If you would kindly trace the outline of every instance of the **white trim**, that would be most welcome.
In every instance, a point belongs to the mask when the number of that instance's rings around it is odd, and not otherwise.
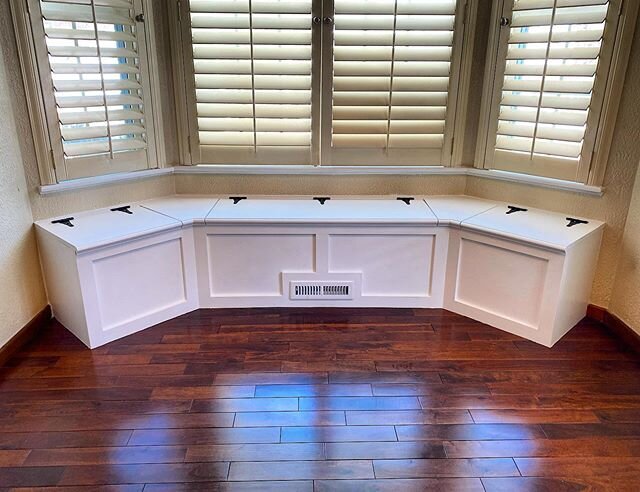
[[[450,166],[453,167],[463,165],[463,157],[465,138],[465,130],[467,125],[470,91],[472,66],[474,57],[477,20],[478,4],[478,0],[465,0],[462,25],[462,49],[459,73],[458,92],[456,100],[456,111],[453,131],[452,133]]]
[[[222,174],[267,175],[462,175],[466,174],[464,168],[455,168],[436,166],[337,166],[279,165],[275,166],[261,165],[204,165],[175,167],[175,174]]]
[[[176,136],[178,147],[178,163],[181,165],[191,165],[190,127],[189,127],[185,61],[184,58],[184,47],[182,33],[183,28],[182,19],[183,12],[182,11],[181,0],[169,0],[167,7],[167,14],[169,21],[169,31],[170,57],[171,72],[173,84],[173,94],[175,102],[175,112],[174,116],[176,125]]]
[[[141,180],[166,175],[170,175],[174,173],[174,168],[167,168],[151,169],[120,173],[110,174],[92,177],[80,178],[63,182],[56,184],[40,186],[38,189],[40,195],[48,195],[63,192],[96,187],[109,184],[123,182]]]
[[[144,44],[147,57],[147,68],[149,81],[150,101],[150,105],[147,115],[153,121],[153,142],[148,141],[147,144],[152,145],[155,152],[156,167],[162,168],[167,166],[166,149],[164,143],[164,121],[162,117],[162,108],[161,104],[162,96],[158,57],[159,53],[158,46],[160,37],[156,26],[157,18],[153,0],[142,0],[142,12],[144,16]]]
[[[604,191],[603,187],[587,185],[580,183],[545,177],[494,170],[486,170],[466,167],[412,166],[327,166],[315,167],[302,165],[298,166],[197,165],[199,166],[183,166],[174,168],[175,174],[188,175],[316,175],[430,175],[471,176],[518,183],[591,195],[602,196]]]
[[[484,169],[486,158],[491,120],[491,114],[492,102],[495,92],[494,87],[496,66],[498,57],[498,42],[500,34],[500,27],[499,23],[504,5],[504,0],[496,0],[492,2],[492,8],[489,23],[489,34],[487,42],[487,46],[484,70],[481,104],[480,112],[476,131],[475,168]]]
[[[52,184],[57,182],[55,164],[47,125],[44,96],[40,80],[39,69],[35,53],[34,41],[32,34],[29,7],[28,2],[17,0],[10,0],[10,4],[17,48],[25,94],[32,132],[40,180],[44,184]]]
[[[397,175],[416,176],[423,175],[470,176],[535,186],[590,195],[602,196],[605,188],[551,178],[494,170],[483,170],[474,168],[454,167],[377,166],[336,166],[314,167],[306,165],[292,166],[225,165],[199,165],[195,166],[183,166],[144,170],[77,179],[51,185],[39,186],[40,196],[118,183],[152,178],[171,174],[184,175],[308,175],[331,176],[356,175]]]
[[[601,196],[604,194],[604,188],[599,186],[588,185],[581,183],[540,176],[530,175],[498,170],[467,168],[465,174],[469,176],[512,182],[541,187],[590,195]]]

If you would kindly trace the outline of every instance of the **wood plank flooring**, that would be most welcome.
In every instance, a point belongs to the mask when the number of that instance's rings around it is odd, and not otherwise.
[[[90,352],[54,320],[48,330],[0,369],[0,490],[103,491],[424,491],[525,491],[640,490],[640,359],[609,334],[604,326],[586,319],[551,350],[444,310],[378,309],[255,309],[251,310],[199,310]]]

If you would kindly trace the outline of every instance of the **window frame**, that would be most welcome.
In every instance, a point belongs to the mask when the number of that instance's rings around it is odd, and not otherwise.
[[[447,105],[447,120],[441,162],[437,164],[425,164],[420,162],[376,165],[359,165],[342,160],[335,163],[324,156],[331,155],[332,91],[333,35],[327,35],[327,29],[334,26],[324,22],[312,30],[312,130],[311,167],[353,167],[378,169],[408,167],[421,168],[452,167],[461,165],[468,101],[470,89],[469,81],[474,49],[475,25],[475,15],[479,6],[479,0],[456,0],[457,5],[450,79],[449,98]],[[169,0],[169,17],[178,20],[171,23],[174,92],[175,96],[179,146],[182,165],[234,166],[243,167],[309,167],[309,164],[287,161],[280,163],[240,162],[229,162],[221,164],[213,164],[203,159],[199,144],[195,97],[194,76],[189,0]],[[334,0],[312,0],[312,16],[333,18]]]
[[[32,130],[41,186],[58,185],[65,182],[103,177],[108,175],[166,167],[166,154],[162,141],[163,125],[159,106],[160,88],[156,49],[153,4],[152,0],[134,0],[134,6],[144,17],[143,25],[137,38],[143,99],[146,139],[147,146],[145,150],[125,153],[130,155],[114,160],[104,156],[93,156],[70,159],[77,164],[87,167],[87,171],[71,177],[67,171],[67,161],[62,150],[62,138],[58,120],[43,24],[38,0],[10,0],[10,4],[28,110]]]
[[[582,153],[574,176],[567,175],[563,170],[554,171],[553,164],[540,166],[540,173],[525,164],[515,162],[507,166],[494,166],[492,158],[494,152],[506,59],[506,51],[510,29],[499,26],[501,17],[510,17],[514,0],[493,0],[486,57],[482,99],[475,159],[475,168],[555,179],[599,187],[603,182],[625,78],[640,3],[632,0],[614,0],[610,6],[601,50],[604,54],[594,88],[585,133]]]
[[[199,137],[196,96],[194,60],[193,55],[190,12],[189,0],[175,0],[170,4],[169,15],[173,18],[177,18],[177,28],[173,28],[172,56],[174,56],[174,80],[178,126],[182,132],[179,136],[180,144],[180,153],[183,159],[182,163],[189,165],[211,164],[202,154]],[[311,98],[312,140],[310,148],[309,165],[315,166],[319,165],[319,133],[315,129],[319,122],[320,96],[320,82],[321,73],[320,56],[321,29],[316,28],[312,23],[312,53],[311,57],[312,65],[311,80],[312,78]],[[256,160],[237,165],[297,165],[302,164],[296,159],[291,160],[288,155],[282,154],[282,163],[265,162],[256,156]],[[321,17],[322,13],[321,5],[324,0],[312,0],[312,17]]]

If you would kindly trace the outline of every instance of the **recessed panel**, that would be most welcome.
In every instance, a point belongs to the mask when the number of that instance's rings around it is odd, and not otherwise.
[[[457,302],[524,324],[532,328],[539,328],[540,311],[548,263],[546,259],[484,243],[462,238],[460,243],[455,298]]]
[[[102,325],[105,331],[146,316],[159,312],[177,305],[186,302],[185,274],[183,265],[182,244],[180,238],[143,247],[111,256],[104,257],[93,262],[93,270]]]
[[[362,296],[388,296],[425,297],[430,295],[435,238],[433,235],[331,235],[329,241],[329,272],[334,273],[362,272]]]
[[[208,264],[211,296],[282,296],[281,272],[313,272],[315,264],[315,236],[303,234],[298,235],[238,234],[209,234],[207,238]]]

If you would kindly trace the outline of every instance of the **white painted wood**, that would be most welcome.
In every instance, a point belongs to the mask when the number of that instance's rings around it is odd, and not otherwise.
[[[568,227],[568,215],[565,215],[513,204],[502,204],[485,212],[464,220],[462,224],[462,228],[498,235],[510,239],[523,241],[543,247],[564,251],[579,240],[595,232],[604,226],[602,222],[590,219],[585,219],[588,223]],[[508,214],[510,205],[517,206],[526,210]],[[570,216],[572,218],[583,218]]]
[[[90,348],[94,348],[194,310],[198,308],[195,263],[193,255],[193,235],[178,229],[173,231],[157,234],[128,243],[118,244],[90,254],[80,255],[77,260],[90,341]]]
[[[155,198],[140,203],[141,206],[148,209],[167,216],[179,221],[186,226],[196,224],[204,224],[207,216],[219,200],[217,197],[194,195],[175,195],[167,197]]]
[[[305,225],[295,224],[228,224],[195,228],[201,307],[327,306],[377,307],[442,307],[448,230],[432,227],[376,225],[365,226],[310,224]],[[289,294],[289,280],[319,281],[350,280],[356,283],[358,292],[351,301],[334,299],[290,300]]]
[[[356,198],[330,197],[323,205],[312,196],[283,199],[279,197],[249,197],[234,204],[234,200],[227,198],[219,201],[205,220],[208,224],[219,223],[352,223],[360,224],[381,223],[400,223],[437,224],[437,219],[422,200],[414,198],[409,205],[393,197],[379,198]]]
[[[206,238],[208,255],[209,293],[212,298],[223,297],[281,297],[286,294],[282,289],[280,276],[282,272],[291,271],[307,273],[314,270],[314,235],[309,231],[290,230],[288,234],[271,233],[267,230],[255,231],[248,230],[243,233],[228,232],[221,228],[212,228],[207,230]]]
[[[440,196],[428,196],[425,201],[435,216],[437,216],[439,225],[459,225],[464,220],[486,211],[498,205],[498,203],[482,199],[460,195],[444,195]]]
[[[36,227],[39,254],[45,280],[47,293],[49,302],[52,307],[53,316],[87,346],[91,347],[85,314],[83,296],[77,266],[77,259],[75,250],[57,237],[41,227]]]
[[[436,239],[436,235],[414,234],[401,235],[395,234],[378,234],[372,235],[349,232],[344,234],[331,234],[329,241],[329,273],[337,273],[362,272],[362,295],[376,297],[427,297],[431,295],[432,285],[432,264]]]
[[[554,322],[558,306],[559,291],[564,258],[562,254],[469,231],[451,229],[444,308],[547,346],[553,345]]]
[[[602,227],[593,233],[571,246],[566,253],[562,279],[560,289],[560,296],[557,302],[561,307],[558,311],[557,319],[554,328],[552,339],[553,344],[560,339],[585,316],[588,304],[597,265],[597,260],[604,228]]]
[[[93,348],[193,310],[198,307],[194,248],[192,228],[183,229],[181,222],[132,203],[130,208],[132,214],[104,209],[72,215],[74,227],[54,223],[50,220],[41,221],[36,224],[49,297],[55,316],[86,345]]]
[[[525,207],[525,210],[508,213],[509,205],[499,204],[491,209],[462,221],[460,231],[452,232],[449,250],[445,307],[449,309],[550,347],[585,316],[603,229],[603,222],[587,219],[587,224],[578,224],[570,227],[566,215]]]
[[[107,209],[72,214],[74,228],[44,220],[36,224],[46,282],[55,316],[88,346],[95,347],[197,308],[301,306],[403,307],[446,308],[550,347],[585,315],[604,224],[595,220],[568,228],[565,215],[534,209],[507,214],[508,205],[464,196],[415,197],[408,205],[394,197],[334,197],[322,204],[310,197],[249,197],[235,204],[228,198],[174,195],[131,205],[132,215]],[[350,282],[354,286],[352,299],[290,299],[290,282]]]
[[[116,242],[134,239],[138,237],[156,232],[165,231],[181,227],[181,223],[177,220],[155,212],[135,204],[122,204],[114,207],[78,213],[36,222],[36,226],[52,234],[71,247],[78,253],[105,246],[109,246]],[[72,218],[73,228],[53,221],[65,218]],[[131,214],[112,210],[112,209],[129,205]]]

